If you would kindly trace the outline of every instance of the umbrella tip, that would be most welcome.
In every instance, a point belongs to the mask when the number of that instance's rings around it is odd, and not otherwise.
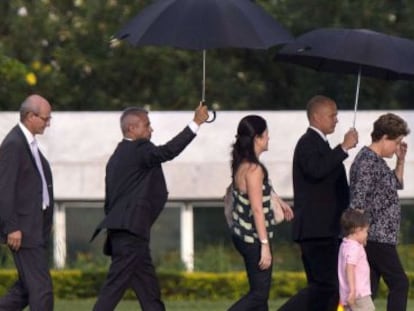
[[[306,52],[312,49],[310,46],[304,46],[306,47],[302,47],[297,50],[298,53],[301,53]]]

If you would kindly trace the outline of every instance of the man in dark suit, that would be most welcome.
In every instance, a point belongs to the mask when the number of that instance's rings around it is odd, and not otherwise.
[[[107,229],[108,234],[104,249],[105,254],[111,255],[111,264],[107,278],[101,290],[97,301],[94,307],[95,311],[113,311],[127,288],[133,288],[143,311],[163,311],[165,307],[161,299],[160,290],[152,261],[149,247],[151,227],[161,212],[167,200],[168,194],[161,164],[176,157],[193,140],[200,125],[208,119],[207,107],[200,104],[195,112],[193,121],[165,145],[155,146],[150,140],[152,130],[147,111],[134,107],[126,109],[121,116],[121,128],[124,138],[119,144],[110,158],[106,168],[106,194],[104,208],[106,216],[99,225],[94,236],[103,228]]]
[[[279,310],[306,311],[336,311],[339,298],[337,271],[337,259],[339,247],[340,223],[340,217],[343,210],[349,205],[349,189],[344,166],[342,162],[348,157],[347,151],[357,145],[358,135],[355,129],[351,129],[345,134],[343,142],[333,149],[330,148],[326,135],[333,133],[337,122],[337,110],[336,103],[328,97],[317,95],[310,100],[307,105],[307,115],[310,125],[307,131],[299,140],[294,151],[293,164],[294,216],[292,225],[293,231],[293,238],[300,246],[303,263],[307,279],[307,287],[299,292],[284,304]]]
[[[22,104],[20,110],[20,122],[7,134],[0,147],[0,235],[2,242],[7,244],[11,251],[18,273],[18,279],[6,295],[0,298],[0,310],[7,310],[11,311],[22,310],[28,305],[31,311],[46,311],[53,310],[53,294],[52,283],[48,265],[47,247],[53,220],[53,194],[51,169],[46,159],[38,149],[35,135],[42,134],[46,127],[50,125],[51,115],[51,107],[47,100],[38,95],[30,95]]]

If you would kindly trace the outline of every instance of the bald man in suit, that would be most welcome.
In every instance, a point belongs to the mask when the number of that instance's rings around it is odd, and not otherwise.
[[[339,299],[339,287],[337,273],[337,261],[340,238],[340,217],[344,209],[348,207],[349,199],[349,189],[343,162],[348,156],[348,150],[355,147],[358,141],[358,132],[354,129],[350,129],[344,136],[344,141],[333,148],[329,146],[327,135],[332,134],[338,121],[337,116],[337,107],[335,101],[325,96],[317,95],[310,99],[307,105],[307,115],[309,122],[309,127],[299,140],[295,148],[293,162],[294,216],[292,226],[293,238],[300,246],[303,264],[307,279],[307,287],[300,291],[283,305],[278,311],[336,311]]]
[[[0,298],[0,310],[7,311],[23,310],[28,305],[31,311],[53,311],[53,293],[52,282],[48,266],[47,247],[53,220],[53,199],[52,176],[51,170],[47,160],[37,148],[36,135],[41,135],[50,124],[51,116],[51,106],[46,99],[38,95],[30,95],[20,106],[20,121],[5,137],[0,147],[0,235],[2,242],[7,244],[12,253],[18,273],[18,279],[5,296]]]

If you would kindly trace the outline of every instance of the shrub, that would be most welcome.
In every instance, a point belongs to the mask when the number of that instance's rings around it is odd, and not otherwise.
[[[170,300],[200,300],[204,299],[213,300],[219,300],[226,299],[233,300],[238,298],[244,294],[248,288],[247,279],[244,272],[212,273],[160,272],[158,275],[160,281],[163,297]],[[72,299],[93,298],[97,296],[106,276],[107,270],[92,271],[70,270],[54,270],[51,272],[54,285],[54,293],[57,298],[64,299]],[[276,272],[273,276],[273,284],[270,294],[270,298],[273,299],[284,297],[290,297],[306,285],[305,275],[301,272]],[[15,282],[17,275],[16,270],[2,270],[0,273],[0,295],[4,295],[8,288]],[[386,286],[381,282],[379,297],[386,297]],[[135,299],[135,294],[130,289],[124,296],[125,299]],[[414,284],[414,273],[408,273],[410,284]],[[414,285],[410,290],[409,297],[414,299]]]

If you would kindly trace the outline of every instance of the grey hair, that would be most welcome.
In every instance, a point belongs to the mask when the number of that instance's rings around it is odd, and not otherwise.
[[[31,112],[37,114],[39,113],[39,107],[33,99],[32,97],[27,97],[22,103],[20,107],[20,121],[23,122],[26,118],[29,112],[30,113]]]
[[[124,135],[127,133],[128,129],[131,124],[131,120],[130,116],[135,116],[139,117],[144,114],[148,114],[148,112],[146,109],[139,107],[127,107],[123,112],[120,118],[120,122],[121,130]]]

